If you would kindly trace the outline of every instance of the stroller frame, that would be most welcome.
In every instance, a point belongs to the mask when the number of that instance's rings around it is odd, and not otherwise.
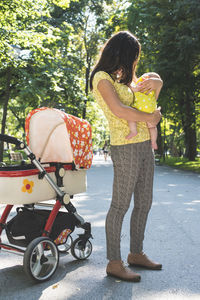
[[[56,202],[53,207],[53,208],[48,217],[41,237],[37,237],[30,242],[25,250],[21,247],[15,246],[12,244],[4,244],[1,239],[2,232],[7,226],[6,222],[10,212],[14,205],[15,204],[7,204],[0,219],[0,249],[8,250],[23,254],[24,258],[23,263],[25,271],[28,277],[38,282],[42,282],[48,280],[53,275],[57,268],[59,260],[59,253],[67,253],[70,248],[72,254],[76,259],[83,260],[89,257],[92,252],[92,245],[89,239],[92,238],[91,231],[91,224],[87,222],[77,213],[76,209],[70,201],[73,196],[69,195],[63,191],[63,173],[64,169],[63,167],[64,163],[52,163],[56,170],[55,172],[57,183],[55,183],[48,173],[25,143],[11,136],[0,134],[0,140],[4,142],[10,143],[15,145],[17,149],[23,150],[32,163],[39,171],[38,177],[42,180],[45,179],[54,190],[56,193]],[[67,238],[69,237],[72,244],[63,251],[59,250],[57,245],[49,238],[54,222],[62,205],[64,206],[69,213],[74,215],[76,219],[76,227],[83,228],[84,233],[79,235],[77,239],[73,241],[70,235]],[[76,172],[74,163],[68,163],[70,169]],[[32,205],[23,205],[29,209],[33,209],[34,203]]]

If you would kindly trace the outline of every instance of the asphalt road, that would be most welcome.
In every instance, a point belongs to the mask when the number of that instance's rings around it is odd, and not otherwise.
[[[106,300],[110,299],[137,300],[173,300],[200,299],[200,175],[194,173],[181,171],[163,166],[156,166],[154,188],[154,202],[148,220],[144,245],[144,251],[153,259],[163,263],[163,271],[153,271],[138,269],[134,269],[142,275],[141,283],[129,283],[107,277],[105,271],[107,262],[105,256],[105,217],[111,201],[112,183],[112,165],[110,159],[105,163],[103,157],[96,156],[92,167],[88,172],[88,185],[86,193],[76,196],[73,202],[80,214],[92,224],[93,243],[93,251],[89,259],[85,261],[77,261],[69,254],[60,258],[59,266],[53,277],[47,282],[40,284],[35,284],[26,278],[22,265],[23,257],[2,251],[0,253],[0,300],[34,300],[38,299],[45,300],[63,300],[67,299],[82,300]],[[125,218],[122,231],[122,255],[125,262],[129,249],[129,227],[130,209]],[[73,235],[75,239],[79,230],[76,229]],[[0,214],[4,206],[0,205]]]

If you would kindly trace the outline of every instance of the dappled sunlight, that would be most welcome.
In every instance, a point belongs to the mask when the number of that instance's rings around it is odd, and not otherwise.
[[[89,196],[85,194],[78,194],[80,195],[76,195],[73,199],[75,201],[80,201],[91,200]]]
[[[105,198],[102,200],[109,201],[111,202],[111,197],[107,197],[109,198]]]
[[[196,205],[196,203],[190,202],[185,202],[182,204],[187,205]]]
[[[87,217],[88,220],[88,215],[91,214],[91,210],[89,209],[81,209],[79,206],[77,210],[79,214],[81,211],[81,216],[86,217]]]
[[[105,250],[105,246],[104,245],[100,246],[94,245],[93,246],[92,254],[94,254],[94,252],[103,251]]]
[[[0,267],[2,268],[4,266],[4,262],[9,263],[11,265],[15,265],[16,263],[16,261],[20,263],[24,262],[23,261],[23,254],[20,253],[16,251],[9,251],[2,249],[1,252],[1,263]],[[14,258],[13,256],[14,254]]]
[[[192,208],[188,208],[185,210],[190,211],[197,211],[197,209]]]
[[[181,291],[175,290],[167,290],[169,291],[159,292],[148,292],[143,294],[142,297],[143,300],[191,300],[199,300],[200,298],[200,293],[196,295],[194,294],[188,293],[186,290],[186,292],[179,290]],[[134,293],[134,288],[133,291]]]
[[[107,213],[107,211],[103,212],[98,212],[100,213],[96,212],[94,213],[96,214],[88,215],[87,216],[88,218],[92,220],[92,219],[96,219],[102,216],[105,217]]]
[[[94,221],[91,222],[91,225],[94,227],[105,227],[105,218],[104,220]]]
[[[162,176],[169,175],[169,172],[161,172],[160,171],[159,176]]]

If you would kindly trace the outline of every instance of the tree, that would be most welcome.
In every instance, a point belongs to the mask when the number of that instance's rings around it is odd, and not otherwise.
[[[1,133],[10,133],[21,139],[24,134],[24,120],[29,111],[35,108],[43,106],[54,107],[62,109],[68,113],[81,117],[89,119],[91,123],[95,122],[96,118],[93,112],[97,109],[93,99],[89,93],[88,85],[91,68],[94,64],[100,46],[111,33],[113,29],[110,20],[116,7],[116,1],[110,0],[99,1],[95,0],[36,0],[34,3],[30,0],[9,0],[0,4],[0,16],[1,20],[0,31],[0,61],[1,65],[0,76],[0,112],[2,117],[1,128]],[[95,126],[94,134],[100,134],[101,129]],[[2,160],[3,147],[0,151],[0,159]],[[108,132],[104,129],[106,135]]]
[[[76,2],[71,2],[69,7],[67,9],[63,9],[56,7],[52,14],[53,20],[53,24],[59,26],[65,22],[68,22],[72,28],[72,33],[70,39],[71,44],[69,48],[73,49],[75,56],[70,55],[70,59],[73,59],[73,65],[75,69],[74,71],[78,73],[80,78],[79,85],[82,91],[82,118],[86,118],[87,103],[89,98],[89,77],[91,70],[91,68],[94,63],[99,45],[105,40],[105,28],[107,28],[107,22],[109,15],[107,12],[107,8],[111,5],[113,1],[108,0],[101,1],[101,3],[97,0],[81,0]]]
[[[190,1],[184,0],[165,0],[161,1],[157,0],[149,0],[148,2],[143,0],[139,0],[132,3],[129,8],[129,12],[127,20],[128,28],[138,36],[142,43],[144,56],[143,65],[148,66],[148,69],[156,71],[161,74],[164,81],[164,86],[161,99],[162,101],[161,105],[167,113],[174,113],[177,120],[180,120],[184,132],[186,152],[186,157],[190,160],[194,160],[196,155],[196,119],[198,111],[197,106],[199,101],[200,57],[199,51],[200,45],[200,38],[198,33],[200,9],[199,1],[195,0]]]
[[[38,85],[34,85],[34,77],[40,65],[40,73],[45,64],[45,60],[53,61],[55,53],[55,45],[59,38],[58,33],[48,22],[51,1],[43,0],[37,1],[33,3],[31,0],[24,1],[22,0],[9,0],[0,4],[0,17],[1,21],[0,34],[0,61],[1,65],[0,76],[0,94],[1,100],[0,104],[3,109],[1,128],[1,133],[4,134],[6,129],[6,121],[9,104],[10,99],[19,99],[19,104],[22,99],[26,98],[26,106],[30,106],[33,107],[38,105],[42,96],[43,88],[39,91]],[[1,143],[0,152],[0,159],[2,162],[3,156],[3,143]],[[17,110],[11,105],[13,113],[18,120]],[[53,83],[47,77],[49,83]]]

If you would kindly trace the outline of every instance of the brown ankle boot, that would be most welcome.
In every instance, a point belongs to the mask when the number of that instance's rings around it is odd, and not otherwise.
[[[113,260],[109,262],[106,269],[107,275],[112,276],[118,278],[122,280],[135,282],[139,282],[141,280],[141,276],[139,274],[135,273],[128,268],[124,266],[123,262],[118,260]]]
[[[161,270],[162,268],[162,264],[157,263],[150,260],[147,256],[147,255],[142,252],[135,254],[129,253],[127,261],[129,265],[139,267],[141,267],[153,270]]]

